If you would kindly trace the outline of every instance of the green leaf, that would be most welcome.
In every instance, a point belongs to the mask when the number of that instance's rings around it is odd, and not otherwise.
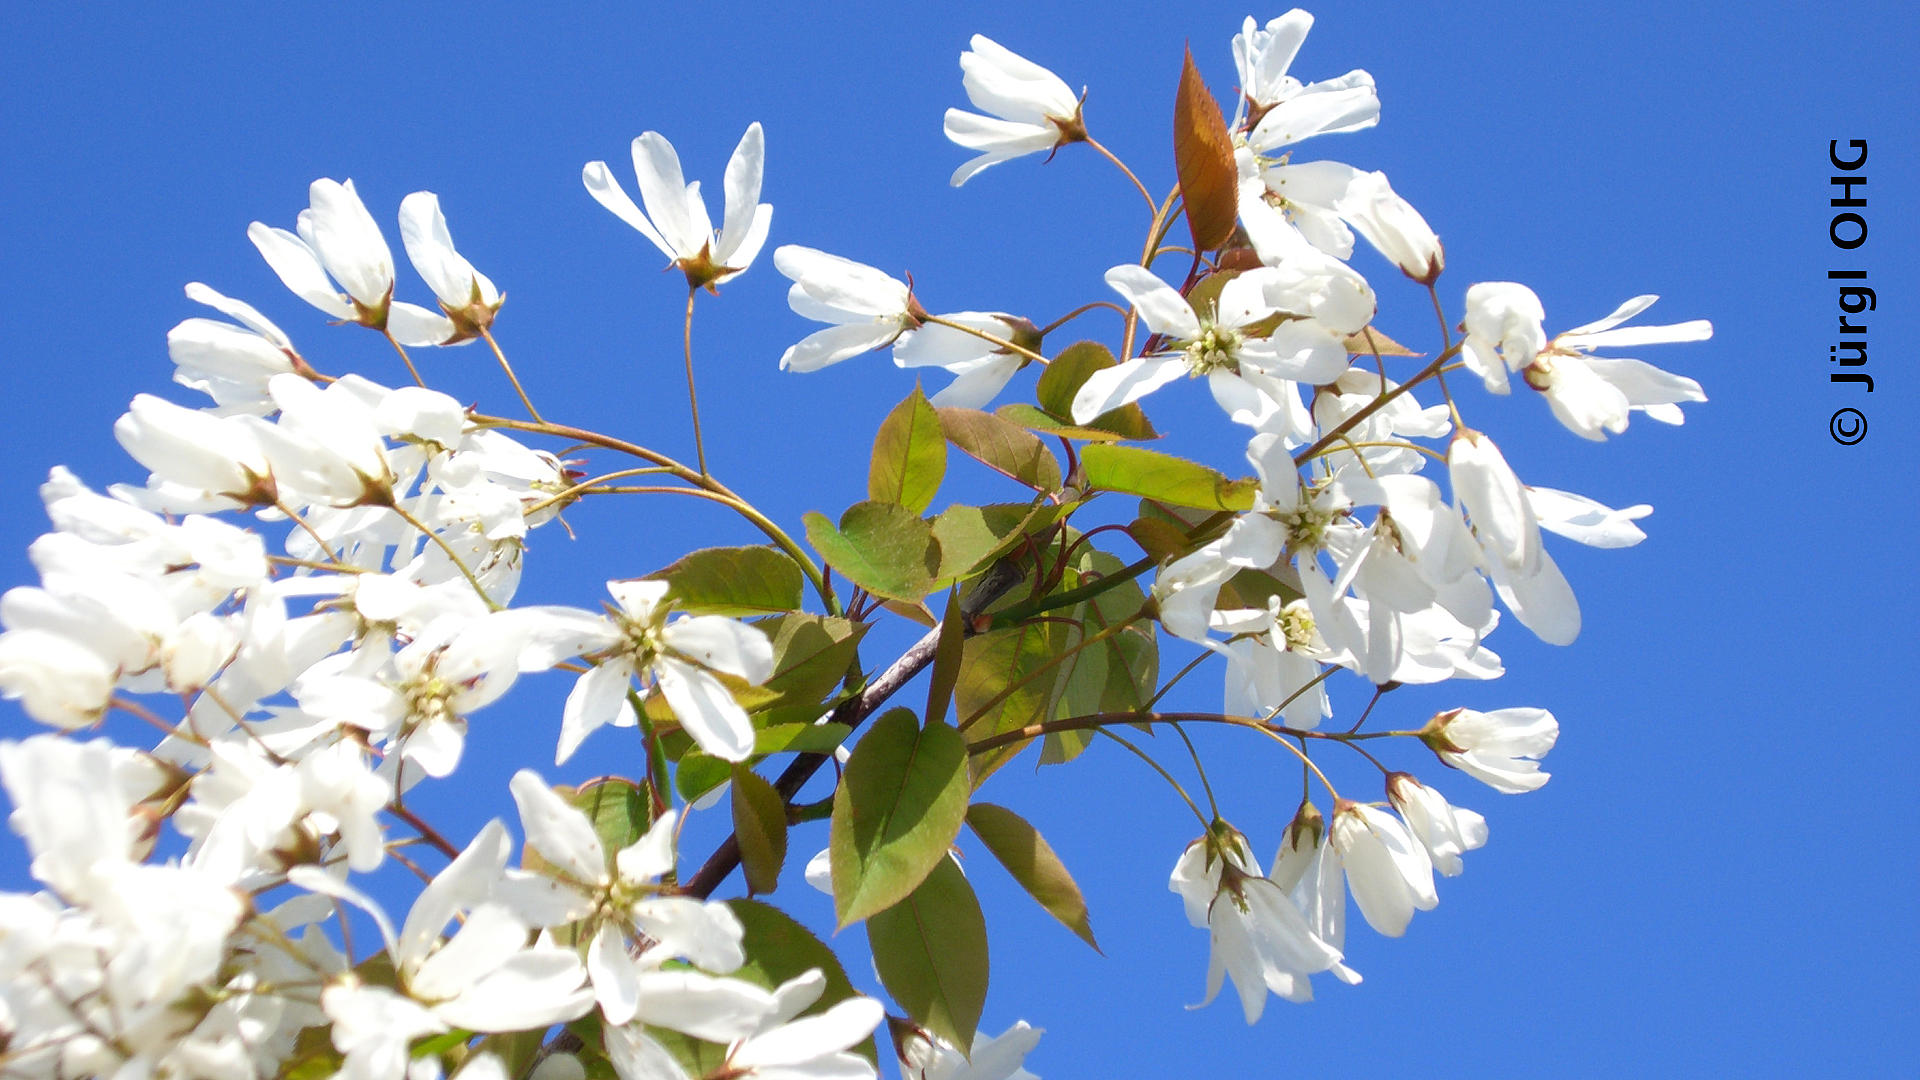
[[[669,582],[668,597],[680,611],[731,616],[753,616],[797,610],[802,604],[804,577],[798,564],[787,554],[768,546],[709,548],[695,551],[645,578]]]
[[[1212,510],[1250,510],[1258,483],[1253,479],[1231,480],[1217,471],[1197,463],[1141,447],[1095,444],[1085,447],[1080,460],[1090,486],[1099,489],[1131,493],[1170,504]]]
[[[1068,508],[1043,500],[1028,504],[1015,503],[980,506],[955,505],[949,507],[933,520],[932,529],[941,547],[942,559],[939,576],[942,581],[961,580],[987,568],[993,561],[1018,547],[1023,536],[1036,535],[1049,527]]]
[[[925,715],[930,722],[945,723],[962,657],[966,631],[957,587],[950,590],[941,625],[929,682],[929,694]]]
[[[1188,49],[1176,95],[1174,145],[1176,171],[1195,252],[1216,250],[1225,245],[1236,226],[1238,201],[1237,172],[1232,143],[1222,111],[1202,79]]]
[[[967,643],[956,691],[956,714],[970,744],[1050,718],[1056,680],[1049,674],[1034,675],[1037,669],[1068,646],[1067,630],[1059,623],[1046,620],[972,637]],[[1019,753],[1025,743],[1013,743],[974,758],[975,781],[982,780]]]
[[[1080,643],[1139,613],[1146,597],[1135,580],[1116,580],[1111,587],[1072,606],[1051,611],[1049,620],[1015,626],[970,638],[956,690],[957,721],[971,744],[1049,720],[1100,712],[1136,711],[1154,691],[1158,661],[1152,622],[1140,622],[1083,648]],[[1053,592],[1065,591],[1104,577],[1115,577],[1123,567],[1118,558],[1106,552],[1088,549],[1079,552]],[[1092,732],[1054,732],[1045,737],[1042,764],[1070,761],[1093,738]],[[1027,743],[1021,741],[978,755],[972,760],[975,786],[1020,753]]]
[[[971,1046],[985,1000],[989,970],[985,922],[973,891],[955,861],[944,856],[918,887],[897,904],[868,918],[867,929],[875,967],[887,992],[916,1022],[955,1046]]]
[[[1140,710],[1156,689],[1158,670],[1158,651],[1152,623],[1142,621],[1077,650],[1060,664],[1055,675],[1051,718]],[[1068,619],[1066,648],[1070,649],[1139,614],[1146,597],[1136,581],[1127,581],[1057,614]],[[1059,585],[1062,590],[1116,575],[1123,567],[1118,558],[1101,550],[1085,550],[1075,558],[1072,568]],[[1070,762],[1096,737],[1091,730],[1050,732],[1043,746],[1041,764]]]
[[[1059,421],[1068,422],[1072,416],[1072,403],[1080,388],[1093,373],[1116,365],[1117,361],[1105,346],[1095,342],[1080,342],[1066,349],[1053,359],[1039,378],[1035,393],[1041,407]],[[1093,430],[1109,432],[1127,439],[1151,439],[1159,437],[1138,404],[1130,404],[1100,415],[1083,427]]]
[[[925,512],[934,498],[946,469],[946,442],[937,414],[917,386],[882,422],[876,435],[869,471],[868,489],[871,500],[897,504],[917,515]]]
[[[1107,442],[1123,441],[1126,437],[1116,432],[1080,426],[1054,418],[1049,414],[1031,405],[1016,402],[1003,405],[995,410],[995,415],[1041,434],[1082,441]]]
[[[940,549],[928,523],[914,512],[893,503],[866,501],[849,506],[836,529],[821,513],[807,513],[804,518],[809,541],[838,572],[873,595],[912,603],[921,599],[933,586],[940,567]]]
[[[683,800],[690,803],[696,801],[731,778],[731,763],[711,756],[697,749],[689,749],[682,757],[676,768],[674,779],[675,788]]]
[[[1142,516],[1125,527],[1129,535],[1144,551],[1161,562],[1185,554],[1192,545],[1185,530],[1161,518]]]
[[[1239,608],[1267,609],[1270,596],[1280,596],[1283,604],[1302,598],[1302,592],[1264,570],[1249,567],[1240,570],[1222,586],[1216,604],[1216,609],[1229,610]]]
[[[763,686],[779,695],[779,704],[812,706],[830,694],[846,675],[868,626],[841,618],[796,613],[776,617],[755,624],[769,637],[774,650],[774,672]]]
[[[557,786],[554,790],[569,804],[587,815],[606,853],[615,853],[638,841],[651,828],[654,817],[649,794],[642,785],[621,777],[609,776],[590,780],[578,787]],[[531,848],[523,848],[523,861],[530,865],[536,854]]]
[[[753,755],[760,756],[786,752],[799,753],[830,753],[843,742],[851,730],[847,725],[838,723],[793,723],[767,726],[756,731]]]
[[[1044,494],[1057,492],[1062,484],[1058,461],[1035,434],[993,414],[971,409],[937,408],[937,413],[947,439],[964,452],[991,468]]]
[[[302,1029],[296,1037],[292,1055],[281,1065],[279,1075],[290,1080],[328,1080],[339,1073],[345,1059],[332,1045],[330,1038],[330,1026],[314,1026]]]
[[[788,839],[785,802],[770,783],[743,764],[735,764],[732,770],[732,818],[743,870],[750,894],[774,892],[786,856]]]
[[[1060,922],[1098,951],[1099,947],[1092,931],[1084,897],[1064,865],[1050,846],[1032,825],[1013,811],[993,804],[975,803],[968,809],[967,822],[984,845],[1026,891]]]
[[[896,708],[882,715],[854,749],[834,797],[830,836],[830,860],[837,921],[843,928],[892,905],[912,891],[945,856],[964,819],[969,790],[966,741],[953,727],[934,721],[921,729],[910,709]]]

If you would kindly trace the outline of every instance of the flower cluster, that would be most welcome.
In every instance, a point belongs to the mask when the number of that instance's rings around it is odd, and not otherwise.
[[[563,607],[512,607],[529,535],[574,498],[575,473],[438,391],[321,374],[256,309],[195,283],[187,294],[234,320],[188,319],[168,336],[179,382],[213,399],[199,409],[140,394],[113,430],[149,480],[100,494],[59,468],[41,490],[54,529],[31,549],[42,583],[0,597],[0,689],[37,721],[69,732],[98,725],[115,709],[148,718],[168,731],[152,752],[47,734],[0,745],[0,772],[44,893],[0,897],[7,1071],[21,1075],[270,1076],[296,1059],[304,1029],[326,1028],[344,1076],[423,1077],[408,1044],[437,1033],[535,1031],[598,1010],[624,1074],[653,1076],[659,1028],[723,1043],[732,1075],[857,1075],[869,1066],[844,1052],[879,1024],[879,1004],[856,996],[815,1011],[826,983],[816,969],[773,989],[725,977],[744,963],[741,925],[725,905],[680,897],[658,880],[675,866],[671,810],[626,849],[607,855],[588,818],[529,771],[511,785],[536,871],[508,868],[512,842],[500,821],[486,826],[420,893],[399,930],[354,879],[388,863],[396,820],[442,843],[403,803],[414,784],[455,774],[472,718],[528,674],[583,656],[587,665],[558,729],[561,759],[595,726],[636,722],[627,702],[635,675],[703,746],[736,761],[753,745],[745,715],[714,671],[752,685],[771,674],[768,638],[757,628],[715,615],[671,620],[663,582],[610,582],[623,607],[611,618]],[[418,192],[402,204],[402,235],[445,315],[395,303],[388,250],[350,184],[317,181],[298,236],[257,225],[250,235],[293,291],[331,315],[386,331],[400,344],[451,344],[485,331],[502,300],[495,286],[454,251],[435,196]],[[318,930],[340,901],[369,911],[384,941],[378,978]],[[175,860],[150,864],[166,824],[186,844]],[[165,698],[189,703],[177,722],[159,718]]]
[[[1596,348],[1704,340],[1712,331],[1704,320],[1663,327],[1621,327],[1655,299],[1639,296],[1602,320],[1549,338],[1539,297],[1519,283],[1478,283],[1467,289],[1461,337],[1405,382],[1388,378],[1379,354],[1396,350],[1373,329],[1377,294],[1353,264],[1356,232],[1410,280],[1433,291],[1447,264],[1438,235],[1381,172],[1296,156],[1308,139],[1375,127],[1381,110],[1374,79],[1364,70],[1305,84],[1289,73],[1313,20],[1297,9],[1260,26],[1250,17],[1230,45],[1242,91],[1230,130],[1236,235],[1178,288],[1153,272],[1153,257],[1107,270],[1104,280],[1149,334],[1144,348],[1082,378],[1061,421],[1092,428],[1168,386],[1201,376],[1227,419],[1250,430],[1245,455],[1258,480],[1252,506],[1158,569],[1151,593],[1162,628],[1225,659],[1225,713],[1301,736],[1334,714],[1327,676],[1345,668],[1379,687],[1499,678],[1504,663],[1486,643],[1505,610],[1546,643],[1570,644],[1581,629],[1577,597],[1543,542],[1545,532],[1601,548],[1636,544],[1646,505],[1617,510],[1577,494],[1524,482],[1490,435],[1463,424],[1458,397],[1423,405],[1411,391],[1462,368],[1502,395],[1517,372],[1571,431],[1593,440],[1624,431],[1631,411],[1679,424],[1679,403],[1705,400],[1698,384],[1637,360],[1593,355]],[[1344,874],[1370,926],[1396,937],[1416,910],[1434,907],[1433,871],[1459,873],[1459,853],[1485,842],[1485,822],[1403,772],[1389,774],[1383,807],[1335,796],[1331,827],[1308,801],[1267,877],[1235,830],[1218,819],[1176,866],[1172,884],[1214,944],[1210,994],[1230,972],[1252,1022],[1264,987],[1296,1001],[1311,995],[1306,976],[1328,969],[1357,980],[1340,962]],[[796,313],[841,324],[793,347],[782,365],[805,371],[892,343],[897,364],[937,363],[960,377],[932,403],[983,408],[1042,344],[1016,338],[1014,315],[927,316],[906,285],[875,269],[790,246],[779,255]],[[986,155],[963,166],[954,183],[1002,159],[1090,140],[1079,102],[1055,75],[981,37],[962,61],[970,98],[1001,121],[950,111],[949,137]],[[1545,782],[1535,763],[1553,744],[1558,725],[1544,709],[1504,709],[1437,716],[1421,736],[1445,764],[1513,793]],[[935,328],[948,334],[938,360],[917,340]],[[1430,459],[1447,465],[1440,481],[1422,475]]]
[[[974,799],[993,771],[1038,741],[1043,763],[1069,762],[1108,727],[1175,725],[1205,783],[1205,760],[1180,725],[1217,722],[1279,746],[1306,792],[1264,870],[1245,834],[1153,763],[1203,825],[1169,879],[1192,925],[1209,934],[1208,1002],[1230,978],[1251,1024],[1272,995],[1306,1002],[1320,973],[1347,983],[1346,897],[1376,932],[1398,938],[1488,836],[1487,820],[1382,757],[1408,746],[1505,794],[1539,789],[1559,722],[1542,708],[1444,709],[1417,727],[1367,729],[1376,705],[1396,687],[1501,677],[1489,637],[1508,615],[1548,644],[1574,641],[1581,610],[1545,536],[1608,549],[1638,544],[1646,514],[1529,481],[1463,412],[1465,374],[1499,397],[1517,375],[1571,432],[1594,441],[1624,432],[1633,411],[1675,425],[1697,382],[1599,349],[1707,339],[1707,322],[1629,328],[1653,296],[1551,337],[1539,296],[1516,282],[1474,283],[1430,359],[1378,331],[1376,290],[1353,264],[1356,233],[1441,309],[1446,256],[1433,229],[1380,172],[1294,156],[1307,139],[1375,127],[1381,103],[1365,70],[1305,84],[1289,73],[1313,19],[1296,10],[1232,38],[1241,94],[1230,123],[1187,64],[1176,127],[1178,198],[1160,200],[1088,130],[1083,91],[982,35],[960,59],[972,111],[950,110],[945,132],[974,156],[952,184],[1006,160],[1085,142],[1120,168],[1152,207],[1144,257],[1083,281],[1095,300],[1047,324],[999,311],[928,312],[908,279],[799,244],[774,250],[794,312],[826,325],[784,350],[778,368],[809,373],[875,349],[955,377],[929,400],[916,390],[881,424],[865,498],[838,519],[808,514],[803,544],[707,469],[693,384],[693,301],[749,268],[770,235],[761,126],[749,125],[726,167],[721,227],[658,132],[631,144],[642,209],[600,161],[582,172],[590,196],[653,243],[686,278],[685,353],[698,468],[639,443],[544,421],[490,333],[505,296],[454,247],[437,195],[415,192],[399,208],[403,245],[439,310],[397,301],[391,250],[351,182],[316,181],[294,232],[255,223],[248,235],[287,287],[332,319],[381,331],[418,386],[324,372],[259,310],[196,282],[186,294],[225,318],[187,318],[167,336],[177,383],[207,399],[192,407],[142,393],[113,428],[147,482],[96,491],[57,468],[40,491],[53,528],[29,552],[41,582],[0,595],[0,691],[51,732],[0,744],[0,773],[41,892],[0,895],[0,1060],[7,1075],[400,1078],[617,1075],[623,1080],[854,1080],[876,1076],[875,1031],[888,1019],[903,1076],[923,1080],[1024,1080],[1039,1028],[980,1034],[988,965],[979,902],[952,852],[965,826],[1063,926],[1093,943],[1087,905],[1055,851],[1014,811]],[[587,495],[695,495],[734,512],[770,543],[701,550],[644,577],[617,567],[601,610],[516,602],[532,532]],[[522,844],[498,816],[457,846],[408,805],[415,786],[457,774],[475,718],[524,678],[559,669],[577,677],[553,727],[558,765],[606,726],[636,732],[635,773],[562,788],[523,768],[508,783]],[[905,1017],[855,987],[828,947],[755,895],[776,891],[793,829],[828,816],[829,844],[804,870],[844,926],[866,922],[878,980]],[[1151,448],[1150,397],[1198,377],[1245,448],[1242,479]],[[532,419],[486,415],[424,385],[407,349],[486,340]],[[1159,657],[1161,641],[1221,661],[1220,713],[1160,712]],[[1020,501],[933,509],[950,444],[1024,486]],[[683,880],[677,840],[686,815],[730,794],[735,836]],[[860,657],[866,631],[891,614],[936,627],[884,668]],[[1047,345],[1056,330],[1100,306],[1125,316],[1118,344]],[[1380,772],[1379,798],[1345,795],[1324,768],[1346,751]],[[1140,509],[1130,523],[1086,526],[1074,514],[1109,493]],[[1368,702],[1344,731],[1332,726],[1340,672],[1364,684]],[[119,713],[162,730],[151,751],[109,741]],[[930,665],[928,710],[878,709]],[[397,926],[385,898],[397,866],[421,880]],[[985,411],[1031,365],[1037,400]],[[618,452],[641,464],[589,475],[574,453]],[[347,908],[378,931],[379,949],[354,956]],[[801,804],[800,787],[831,760],[833,796]],[[711,899],[737,865],[750,896]],[[1177,285],[1155,266],[1170,251],[1190,267]],[[755,770],[780,753],[795,755],[776,782]],[[1193,246],[1166,240],[1184,213]]]

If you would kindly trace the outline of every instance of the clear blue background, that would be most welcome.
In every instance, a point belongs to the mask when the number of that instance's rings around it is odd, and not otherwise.
[[[1016,764],[981,793],[1022,810],[1046,832],[1085,888],[1106,956],[1095,955],[1035,909],[973,845],[969,863],[995,934],[988,1031],[1023,1017],[1050,1030],[1029,1065],[1042,1076],[1885,1076],[1914,1069],[1916,936],[1915,479],[1915,19],[1906,5],[1327,4],[1293,69],[1307,80],[1368,68],[1385,104],[1378,129],[1312,141],[1300,153],[1385,170],[1448,243],[1442,294],[1455,315],[1471,281],[1523,280],[1543,297],[1552,330],[1586,322],[1641,291],[1663,295],[1647,321],[1714,320],[1711,343],[1644,350],[1645,359],[1700,379],[1711,397],[1677,430],[1644,420],[1604,447],[1566,434],[1532,395],[1461,401],[1531,481],[1656,508],[1645,545],[1619,553],[1553,548],[1584,602],[1584,637],[1555,651],[1511,625],[1494,639],[1509,677],[1388,698],[1400,725],[1452,704],[1549,706],[1564,724],[1545,790],[1506,798],[1452,773],[1434,782],[1490,819],[1493,839],[1399,942],[1354,926],[1348,959],[1368,980],[1245,1026],[1231,1001],[1197,1013],[1207,947],[1164,884],[1195,823],[1137,765],[1106,749],[1040,776]],[[965,103],[955,59],[979,31],[1087,86],[1088,125],[1157,190],[1170,186],[1168,113],[1185,40],[1223,101],[1234,93],[1228,41],[1246,10],[1207,4],[996,4],[930,12],[852,3],[811,10],[682,5],[13,6],[0,89],[0,324],[4,329],[0,582],[30,582],[24,547],[45,527],[34,488],[60,462],[96,485],[142,478],[109,433],[133,393],[169,391],[164,331],[199,310],[179,293],[193,279],[257,304],[323,369],[405,378],[373,334],[332,327],[281,287],[243,237],[249,220],[290,226],[313,177],[353,178],[398,249],[394,212],[407,191],[439,191],[460,247],[510,295],[497,331],[545,413],[690,455],[678,350],[681,286],[649,244],[588,200],[577,177],[584,161],[605,158],[630,183],[625,146],[642,129],[663,131],[714,195],[727,154],[750,120],[765,123],[775,243],[806,243],[914,276],[929,309],[1009,308],[1043,320],[1105,292],[1098,275],[1138,253],[1142,207],[1122,178],[1081,147],[994,168],[955,192],[946,177],[966,155],[940,135],[942,110]],[[774,369],[782,348],[812,328],[784,308],[784,282],[766,259],[701,309],[697,333],[713,469],[787,525],[862,497],[872,428],[912,381],[875,355],[805,378]],[[569,514],[580,539],[537,533],[523,600],[597,605],[604,578],[649,572],[691,545],[753,542],[738,524],[689,501],[584,506]],[[503,781],[519,763],[548,763],[565,678],[554,676],[476,717],[467,772],[433,811],[461,836],[509,807]],[[1270,853],[1298,787],[1280,753],[1209,738],[1225,812]],[[1829,267],[1866,267],[1881,304],[1869,318],[1874,395],[1825,382],[1836,317]],[[1869,243],[1844,255],[1827,242],[1827,140],[1869,139]],[[1234,469],[1233,436],[1191,386],[1155,399],[1170,444]],[[421,357],[433,384],[502,412],[512,399],[484,352],[470,347]],[[1368,252],[1355,261],[1382,292],[1381,326],[1430,349],[1424,297]],[[629,745],[603,732],[560,779],[631,767]],[[1867,411],[1870,435],[1851,449],[1828,440],[1828,414],[1847,404]],[[777,898],[821,923],[828,905],[792,875]],[[955,468],[961,496],[1007,494]],[[1183,700],[1210,708],[1218,681],[1206,674]],[[818,826],[795,836],[796,860],[825,843]],[[4,881],[25,888],[24,858],[11,846]],[[1435,776],[1432,762],[1403,751],[1392,762]],[[1349,717],[1365,697],[1348,684],[1336,707]],[[1337,764],[1362,796],[1369,769]],[[859,980],[858,932],[841,935]],[[429,299],[405,270],[401,298]]]

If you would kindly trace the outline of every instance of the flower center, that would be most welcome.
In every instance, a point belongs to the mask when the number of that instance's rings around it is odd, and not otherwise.
[[[1218,370],[1237,371],[1237,352],[1243,337],[1235,330],[1218,326],[1208,326],[1200,338],[1186,345],[1184,350],[1192,378],[1206,375]]]
[[[1286,547],[1289,552],[1315,552],[1324,547],[1328,528],[1339,518],[1341,512],[1319,509],[1309,504],[1297,509],[1278,513],[1277,520],[1288,529]]]
[[[1298,651],[1309,647],[1313,642],[1316,626],[1308,604],[1303,600],[1296,600],[1284,606],[1280,611],[1275,624],[1276,635],[1283,640],[1288,651]]]

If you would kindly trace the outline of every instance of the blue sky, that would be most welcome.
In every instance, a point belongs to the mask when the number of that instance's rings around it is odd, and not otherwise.
[[[1377,129],[1314,141],[1308,153],[1384,170],[1448,244],[1441,293],[1455,316],[1469,282],[1516,279],[1541,294],[1552,329],[1588,322],[1643,291],[1663,296],[1648,321],[1714,320],[1711,343],[1649,348],[1643,358],[1700,380],[1710,397],[1677,430],[1643,420],[1604,446],[1573,438],[1527,396],[1462,401],[1529,480],[1655,508],[1646,544],[1624,551],[1553,548],[1584,603],[1585,633],[1573,647],[1549,649],[1510,625],[1494,638],[1510,670],[1500,682],[1407,693],[1409,722],[1443,706],[1545,705],[1563,721],[1546,789],[1501,797],[1456,774],[1434,782],[1490,819],[1492,839],[1398,942],[1355,928],[1348,959],[1368,980],[1246,1026],[1230,1001],[1199,1012],[1207,947],[1164,884],[1194,822],[1125,758],[1100,751],[1065,769],[1008,768],[981,793],[1038,823],[1087,891],[1104,958],[1046,919],[983,857],[970,861],[995,936],[989,1031],[1023,1017],[1050,1030],[1029,1065],[1043,1076],[1889,1075],[1912,1068],[1920,858],[1914,726],[1915,336],[1916,17],[1902,6],[1625,4],[1324,4],[1293,72],[1310,80],[1368,68],[1384,102]],[[164,332],[198,310],[179,291],[195,279],[260,306],[327,368],[404,379],[372,334],[330,327],[276,281],[243,236],[250,220],[290,226],[314,177],[352,178],[397,245],[392,215],[408,191],[438,191],[461,249],[510,296],[496,330],[545,413],[689,454],[679,360],[680,286],[647,243],[590,201],[577,178],[588,159],[623,164],[632,136],[659,129],[710,189],[748,122],[765,124],[775,243],[805,243],[913,276],[929,309],[1019,309],[1043,320],[1104,292],[1098,275],[1139,250],[1139,200],[1116,173],[1081,148],[993,168],[956,192],[946,178],[966,154],[940,135],[942,110],[965,102],[955,58],[978,31],[1088,87],[1088,126],[1159,191],[1171,184],[1168,116],[1185,41],[1222,99],[1234,92],[1228,41],[1246,10],[1194,4],[980,4],[933,12],[844,3],[830,13],[659,5],[428,5],[38,6],[13,12],[0,90],[0,382],[13,415],[0,432],[0,583],[30,582],[24,547],[45,527],[34,489],[57,462],[97,484],[142,478],[109,434],[132,394],[169,391]],[[713,470],[785,523],[861,499],[872,429],[912,381],[876,355],[803,378],[776,371],[780,350],[811,328],[784,307],[784,282],[766,260],[702,305],[697,335]],[[693,545],[752,542],[733,521],[679,504],[587,507],[571,516],[580,540],[539,533],[523,600],[594,605],[605,578],[647,573]],[[446,799],[454,832],[511,811],[503,781],[520,762],[547,763],[564,681],[548,680],[475,719],[471,786],[498,800]],[[1296,771],[1237,742],[1211,741],[1224,808],[1267,856],[1294,798]],[[1835,324],[1831,268],[1866,268],[1881,300],[1869,323],[1873,395],[1825,381]],[[1848,254],[1828,242],[1828,140],[1868,139],[1869,242]],[[1209,404],[1190,394],[1153,410],[1173,449],[1239,469]],[[1355,259],[1382,294],[1380,325],[1403,342],[1431,341],[1425,297],[1369,252]],[[482,352],[465,348],[423,358],[433,384],[503,411],[512,399]],[[1828,416],[1858,406],[1872,425],[1859,446],[1835,445]],[[819,923],[830,913],[794,876],[779,897]],[[0,857],[8,887],[27,882],[15,845]],[[1216,702],[1217,681],[1198,678],[1192,708]],[[9,706],[0,727],[16,737],[29,725]],[[858,980],[860,934],[842,934]]]

